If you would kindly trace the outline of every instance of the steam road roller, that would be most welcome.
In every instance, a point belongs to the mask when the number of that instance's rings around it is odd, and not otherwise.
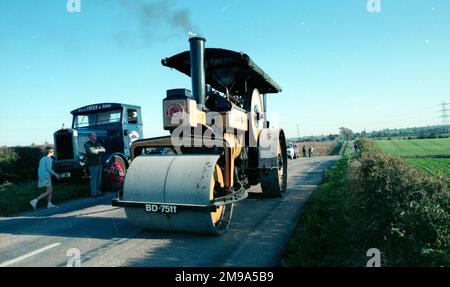
[[[168,90],[162,104],[164,129],[169,131],[170,135],[161,137],[137,140],[131,146],[131,163],[126,176],[123,189],[113,201],[112,205],[124,207],[127,217],[132,223],[145,229],[220,234],[227,230],[233,214],[233,204],[248,197],[247,190],[250,186],[260,184],[263,195],[270,197],[282,197],[286,190],[287,170],[286,141],[283,129],[271,127],[265,115],[267,110],[267,94],[281,92],[281,87],[274,81],[244,53],[214,48],[205,48],[205,39],[201,37],[189,38],[190,50],[162,60],[162,65],[179,71],[191,77],[192,89],[176,89]]]

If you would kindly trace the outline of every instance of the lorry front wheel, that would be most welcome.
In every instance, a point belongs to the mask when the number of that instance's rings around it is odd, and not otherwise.
[[[107,165],[106,168],[106,173],[105,178],[106,188],[111,191],[116,192],[122,190],[123,188],[125,176],[127,171],[125,162],[121,157],[116,155]]]

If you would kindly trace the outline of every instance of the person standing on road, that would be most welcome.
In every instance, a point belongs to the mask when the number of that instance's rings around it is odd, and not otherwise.
[[[52,157],[54,153],[53,148],[46,148],[46,155],[41,158],[39,163],[38,172],[38,188],[46,187],[46,191],[40,195],[36,198],[30,201],[30,204],[34,210],[35,210],[39,201],[47,196],[47,208],[49,209],[57,207],[52,204],[52,191],[53,193],[51,176],[53,175],[58,179],[60,178],[58,174],[55,173],[52,168],[53,161]]]
[[[90,182],[91,196],[95,197],[104,195],[100,190],[102,177],[102,172],[101,157],[102,153],[105,153],[105,148],[100,145],[97,140],[97,136],[94,132],[89,135],[89,140],[84,146],[86,152],[87,158],[86,163],[89,168],[90,172]]]
[[[306,157],[306,149],[305,145],[303,145],[302,150],[302,156],[305,157]]]

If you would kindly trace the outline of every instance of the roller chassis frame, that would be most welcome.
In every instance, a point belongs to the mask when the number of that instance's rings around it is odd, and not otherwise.
[[[112,206],[121,207],[144,208],[149,205],[168,206],[176,206],[177,210],[208,211],[215,212],[219,206],[229,204],[243,200],[247,198],[248,194],[245,187],[242,183],[238,182],[239,188],[235,190],[228,189],[228,193],[225,195],[211,200],[209,205],[204,205],[184,204],[165,202],[154,202],[130,201],[122,200],[121,192],[119,192],[117,198],[112,200]],[[178,147],[168,144],[170,140],[170,136],[164,136],[166,137],[161,137],[139,140],[134,143],[131,150],[132,160],[139,154],[142,154],[143,150],[149,148],[167,148],[180,151],[183,147]],[[204,146],[198,149],[203,150],[210,150],[212,149],[205,146],[209,145],[223,145],[222,150],[232,149],[231,143],[224,139],[217,139],[211,140],[200,137],[193,137],[187,140],[199,142],[200,140]],[[276,169],[276,167],[264,168],[257,168],[259,167],[252,168],[246,167],[247,170],[266,171]]]

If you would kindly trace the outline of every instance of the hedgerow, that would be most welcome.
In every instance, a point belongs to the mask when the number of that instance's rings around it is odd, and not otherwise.
[[[44,155],[44,147],[0,147],[0,185],[6,182],[17,183],[21,183],[36,180],[37,176],[37,171],[40,158]]]
[[[430,176],[417,170],[400,159],[380,152],[371,140],[361,140],[357,142],[360,150],[349,159],[345,157],[337,162],[336,166],[327,172],[325,182],[314,191],[306,203],[300,217],[298,225],[283,254],[280,264],[288,266],[364,266],[367,262],[366,251],[371,248],[378,248],[381,253],[382,266],[450,266],[450,195],[446,178]]]
[[[450,196],[446,178],[441,177],[435,178],[422,173],[399,158],[382,153],[378,151],[372,141],[360,139],[361,153],[350,165],[348,174],[349,182],[349,189],[352,193],[351,201],[355,202],[358,213],[365,223],[361,231],[368,240],[383,252],[385,264],[395,266],[450,266]]]

